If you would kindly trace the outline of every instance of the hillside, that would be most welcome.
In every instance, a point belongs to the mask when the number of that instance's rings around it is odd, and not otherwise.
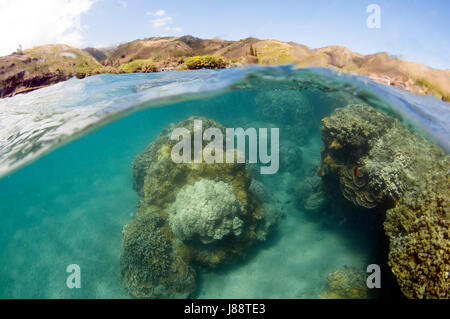
[[[78,49],[62,44],[56,44],[36,47],[9,55],[0,58],[0,97],[5,97],[20,93],[26,92],[66,80],[73,76],[82,77],[94,74],[103,73],[108,70],[98,62],[88,53]]]
[[[0,58],[0,96],[7,96],[13,93],[20,93],[64,80],[73,75],[81,77],[104,72],[148,72],[181,69],[186,69],[186,59],[193,56],[206,55],[223,56],[229,66],[242,66],[250,64],[271,65],[293,63],[300,67],[308,67],[315,66],[335,68],[347,72],[363,74],[380,83],[391,85],[419,94],[433,95],[446,101],[450,101],[450,70],[437,70],[422,64],[400,60],[385,53],[362,55],[340,46],[329,46],[317,49],[311,49],[306,46],[292,42],[284,42],[276,40],[262,40],[255,38],[249,38],[237,41],[227,41],[219,39],[202,39],[190,36],[180,37],[156,37],[140,39],[125,43],[113,48],[98,49],[88,48],[82,51],[62,45],[40,47],[25,51],[23,56],[16,54]],[[68,57],[67,51],[76,54],[76,59]]]
[[[372,80],[387,85],[391,85],[411,92],[417,94],[422,94],[433,95],[443,100],[450,101],[450,70],[437,70],[422,64],[401,60],[384,53],[379,53],[371,55],[363,55],[355,53],[343,47],[339,47],[331,46],[313,50],[308,58],[297,64],[301,67],[312,66],[319,66],[332,67],[347,72],[362,74],[369,76]]]
[[[205,40],[189,36],[181,37],[165,37],[137,40],[120,45],[110,53],[104,63],[109,66],[116,67],[122,64],[138,59],[150,59],[163,68],[175,68],[183,62],[183,58],[195,55],[221,55],[230,61],[232,66],[240,66],[255,63],[265,65],[270,65],[294,63],[299,67],[308,67],[315,66],[335,68],[347,72],[363,74],[368,76],[373,80],[388,85],[392,85],[417,94],[424,94],[433,95],[444,100],[450,101],[450,70],[437,70],[422,64],[400,60],[385,53],[379,53],[371,55],[362,55],[340,46],[329,46],[317,49],[310,49],[306,46],[292,42],[284,42],[276,40],[262,40],[255,38],[249,38],[238,41],[226,41],[218,39]],[[257,57],[248,55],[251,47],[257,51]]]

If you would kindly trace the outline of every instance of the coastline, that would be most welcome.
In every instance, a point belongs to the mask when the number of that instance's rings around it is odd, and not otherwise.
[[[433,69],[422,64],[402,60],[384,53],[378,53],[370,55],[361,55],[341,46],[330,46],[317,49],[312,49],[300,44],[275,40],[260,40],[253,37],[237,41],[230,41],[201,39],[190,36],[182,37],[170,37],[150,38],[124,43],[114,48],[102,49],[87,48],[82,50],[62,44],[46,45],[14,53],[0,58],[0,98],[8,97],[27,92],[68,80],[72,77],[82,78],[94,75],[108,73],[144,73],[207,68],[212,69],[216,68],[241,67],[252,65],[270,65],[295,64],[297,68],[320,67],[330,68],[346,73],[363,74],[373,81],[388,86],[392,86],[417,95],[431,95],[443,101],[450,101],[450,71]]]

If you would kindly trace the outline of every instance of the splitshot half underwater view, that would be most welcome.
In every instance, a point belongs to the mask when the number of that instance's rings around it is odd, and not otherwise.
[[[263,318],[298,318],[305,314],[308,304],[315,316],[344,307],[347,314],[387,313],[386,304],[405,312],[423,304],[447,304],[450,294],[450,40],[450,1],[326,0],[279,1],[83,0],[0,1],[0,304],[31,305],[62,305],[71,312],[86,304],[116,307],[134,311],[142,304],[148,316],[183,318]]]
[[[354,76],[345,75],[326,69],[294,69],[290,66],[123,75],[100,75],[74,80],[0,101],[0,107],[8,111],[9,122],[2,119],[2,134],[0,195],[2,260],[0,276],[2,298],[371,298],[447,298],[449,289],[449,200],[448,105],[434,98],[419,97]],[[68,289],[66,267],[76,265],[82,273],[82,289]],[[430,103],[445,116],[439,117],[423,108]],[[33,111],[24,116],[21,110],[34,104]],[[175,153],[186,161],[176,161]],[[375,272],[379,278],[368,279]]]

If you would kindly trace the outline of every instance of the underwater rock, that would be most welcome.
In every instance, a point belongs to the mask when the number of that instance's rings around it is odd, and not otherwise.
[[[332,190],[334,185],[339,185],[343,196],[358,206],[372,208],[388,199],[395,201],[400,197],[404,188],[403,179],[395,177],[407,173],[403,171],[407,164],[412,164],[412,159],[405,158],[396,146],[401,143],[402,135],[409,131],[401,124],[393,118],[366,105],[352,105],[337,110],[328,117],[323,119],[322,138],[324,145],[321,151],[322,160],[319,173],[325,181],[325,185],[331,185]]]
[[[314,174],[305,178],[301,181],[297,182],[294,189],[297,200],[301,206],[305,209],[309,211],[319,211],[325,206],[328,201],[325,193],[322,189],[321,179],[318,175]]]
[[[313,115],[313,109],[309,101],[302,92],[291,90],[270,90],[258,93],[255,98],[255,102],[258,107],[258,113],[262,120],[276,124],[280,128],[280,135],[282,139],[290,139],[298,145],[304,144],[309,140],[311,130],[314,126]]]
[[[366,275],[363,271],[356,268],[352,267],[345,266],[344,268],[333,272],[328,275],[328,289],[320,294],[320,298],[325,299],[366,299],[367,297],[368,289],[366,283]]]
[[[171,157],[172,148],[179,142],[170,138],[172,131],[177,128],[185,128],[194,136],[194,120],[202,120],[203,129],[214,127],[225,133],[223,126],[213,120],[197,117],[190,118],[163,130],[154,142],[149,145],[145,151],[137,156],[133,163],[133,187],[141,197],[136,216],[125,232],[121,268],[121,278],[127,290],[134,296],[152,297],[161,295],[170,296],[174,295],[187,296],[193,289],[191,285],[191,270],[201,268],[206,270],[241,259],[256,240],[264,240],[272,224],[276,222],[273,211],[263,208],[262,203],[250,189],[252,179],[245,163],[175,163]],[[156,244],[147,242],[156,240],[156,235],[158,242],[164,242],[164,248],[157,259],[148,259],[157,264],[148,264],[145,254],[140,253],[143,246],[151,248]],[[152,235],[143,235],[153,218],[159,218],[158,231]],[[148,276],[159,284],[160,294],[148,294]],[[159,263],[169,267],[173,272],[161,271]],[[142,238],[143,243],[137,244],[129,238]],[[145,286],[144,293],[133,292]],[[177,283],[174,288],[164,283]],[[203,141],[202,150],[209,142]],[[155,269],[155,274],[147,274]],[[135,224],[144,226],[138,228]]]
[[[450,248],[449,178],[450,157],[438,146],[419,135],[410,131],[398,120],[367,105],[351,105],[337,110],[329,117],[323,119],[322,138],[324,142],[321,166],[319,171],[326,189],[333,193],[335,189],[340,189],[343,196],[358,207],[373,208],[386,213],[384,228],[389,240],[389,250],[388,263],[397,280],[402,291],[408,298],[450,298],[449,262]]]
[[[323,206],[325,205],[326,201],[326,199],[323,192],[315,192],[317,193],[313,193],[305,200],[304,204],[304,208],[309,211],[320,211]]]
[[[300,173],[302,168],[303,160],[303,153],[302,148],[297,145],[289,140],[285,139],[280,142],[279,149],[279,171],[277,172],[283,173],[287,172],[295,174]],[[248,167],[252,174],[252,176],[256,176],[260,175],[260,169],[262,166],[266,166],[266,164],[256,163],[247,163]]]
[[[261,128],[265,128],[269,131],[273,128],[279,128],[284,138],[279,141],[279,172],[286,172],[297,173],[302,168],[303,160],[303,151],[299,143],[295,142],[295,135],[293,140],[286,134],[285,125],[284,123],[278,124],[268,121],[248,121],[248,119],[242,120],[236,121],[236,125],[246,130],[249,128],[254,128],[257,130]],[[268,165],[260,163],[247,163],[248,167],[254,176],[260,175],[260,167]]]
[[[156,215],[150,214],[136,217],[125,226],[123,232],[123,253],[120,260],[120,277],[125,290],[132,296],[138,298],[186,298],[190,296],[195,289],[195,274],[192,268],[183,261],[173,250],[170,238],[162,231],[163,219]]]
[[[253,178],[250,185],[249,190],[257,199],[261,203],[262,207],[262,213],[264,217],[264,221],[257,226],[256,232],[256,236],[257,240],[261,241],[265,240],[268,233],[269,233],[273,226],[277,224],[277,221],[284,217],[283,209],[280,206],[278,202],[274,200],[274,199],[262,182],[259,181]]]
[[[221,181],[215,182],[207,179],[203,179],[187,186],[179,191],[174,202],[169,209],[169,224],[172,230],[177,237],[184,241],[191,240],[198,238],[203,244],[208,244],[221,239],[230,234],[237,236],[241,235],[243,222],[239,217],[241,206],[234,193],[231,185]]]
[[[136,156],[132,164],[132,173],[133,189],[140,195],[142,195],[142,189],[144,182],[145,177],[147,172],[146,171],[150,165],[152,157],[152,154],[156,153],[158,146],[153,142],[144,152]]]
[[[425,174],[421,191],[406,193],[404,198],[393,208],[387,211],[384,227],[387,235],[390,239],[389,265],[397,278],[405,295],[410,298],[450,298],[450,215],[449,206],[450,192],[449,188],[450,176],[449,171],[450,163],[448,157],[436,162],[435,170]]]
[[[282,140],[279,147],[280,159],[280,168],[279,166],[280,171],[294,172],[299,170],[302,166],[302,159],[303,153],[301,148],[297,144],[292,142],[288,140]]]
[[[271,195],[266,188],[263,183],[253,178],[250,185],[249,190],[256,196],[259,201],[263,203],[267,201],[268,203],[271,199]]]

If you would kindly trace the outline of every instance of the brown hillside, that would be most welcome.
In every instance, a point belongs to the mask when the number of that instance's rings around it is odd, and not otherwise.
[[[142,40],[138,40],[123,44],[110,54],[104,64],[116,67],[123,63],[127,63],[136,59],[151,59],[158,63],[172,59],[172,66],[182,63],[184,57],[196,55],[220,55],[230,60],[231,64],[237,66],[255,63],[267,65],[294,63],[299,67],[309,67],[314,66],[335,68],[343,71],[367,75],[375,81],[388,85],[392,85],[419,94],[429,94],[445,100],[450,100],[450,83],[449,70],[437,70],[418,63],[404,61],[384,53],[380,53],[369,55],[361,55],[341,46],[329,46],[317,49],[310,49],[306,46],[292,42],[285,42],[277,40],[262,40],[255,38],[248,38],[237,41],[226,41],[218,39],[204,40],[190,36],[176,37],[150,38]],[[249,57],[250,46],[257,50],[257,57]]]
[[[450,101],[450,70],[437,70],[421,64],[402,60],[384,53],[365,55],[359,54],[341,46],[329,46],[317,49],[311,49],[304,45],[276,40],[262,40],[255,38],[248,38],[237,41],[227,41],[219,39],[202,39],[187,35],[180,37],[155,37],[131,41],[112,48],[102,49],[87,48],[83,51],[62,45],[52,45],[39,47],[24,51],[22,55],[16,54],[0,58],[0,96],[4,96],[24,92],[64,80],[74,75],[81,77],[93,74],[108,72],[147,72],[162,70],[186,69],[185,61],[187,57],[202,55],[222,55],[230,66],[242,66],[250,64],[272,65],[293,63],[300,67],[310,67],[314,66],[335,68],[347,72],[363,74],[380,83],[391,85],[419,94],[433,95],[444,100]],[[256,54],[250,55],[251,49],[256,50]],[[105,66],[100,66],[99,61]]]
[[[100,64],[88,53],[78,49],[62,44],[56,44],[37,47],[19,52],[6,56],[0,58],[0,97],[5,97],[14,94],[26,92],[62,81],[66,80],[73,76],[83,77],[92,74],[105,72],[104,67]]]

